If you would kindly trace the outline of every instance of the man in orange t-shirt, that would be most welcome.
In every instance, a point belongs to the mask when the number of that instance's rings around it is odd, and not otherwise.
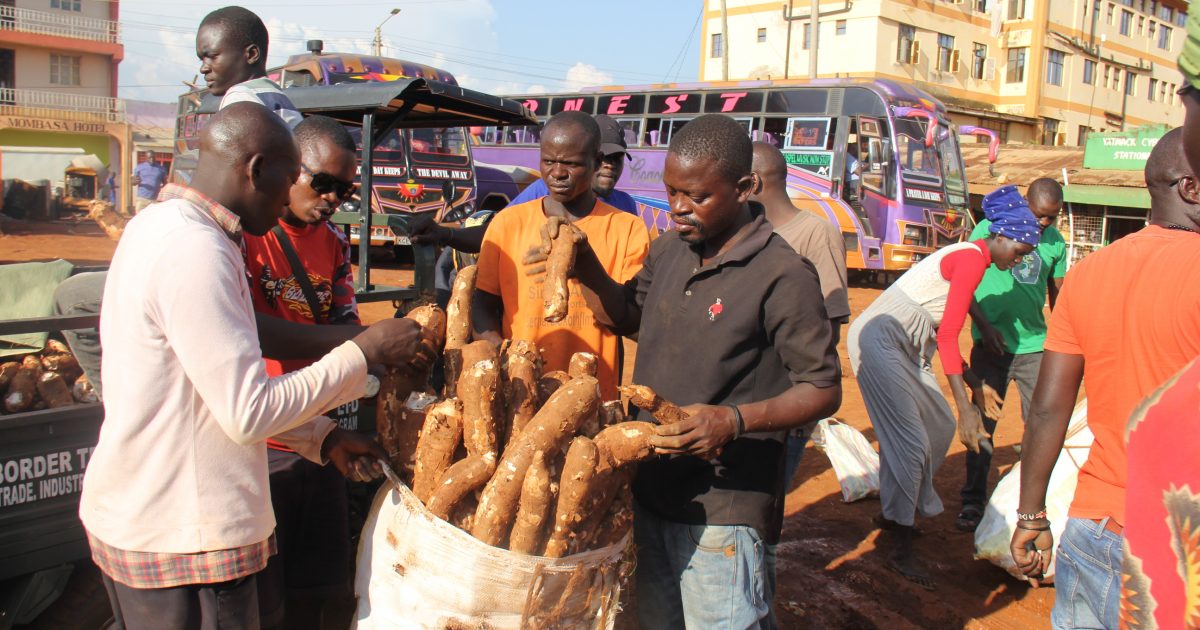
[[[1126,491],[1125,427],[1137,404],[1200,353],[1200,201],[1200,185],[1184,157],[1180,129],[1166,133],[1151,153],[1144,173],[1152,204],[1150,225],[1087,257],[1068,273],[1050,321],[1043,363],[1023,441],[1021,488],[1017,525],[1011,546],[1016,564],[1036,585],[1049,564],[1053,542],[1045,512],[1045,496],[1050,474],[1061,450],[1081,379],[1088,394],[1088,425],[1095,438],[1088,459],[1082,467],[1056,563],[1056,601],[1051,620],[1055,628],[1117,627]]]
[[[549,196],[507,208],[495,216],[487,229],[478,260],[477,289],[472,300],[475,336],[498,344],[503,338],[530,340],[539,346],[546,371],[567,369],[570,358],[576,351],[596,354],[601,392],[605,400],[617,399],[622,357],[620,337],[598,325],[581,292],[577,279],[571,279],[568,316],[558,324],[544,321],[541,279],[527,275],[523,262],[542,242],[542,229],[549,217],[561,217],[586,234],[588,241],[608,274],[620,283],[635,277],[649,248],[649,233],[640,219],[598,200],[591,187],[600,158],[600,130],[594,118],[581,112],[563,112],[549,119],[541,135],[541,170]]]

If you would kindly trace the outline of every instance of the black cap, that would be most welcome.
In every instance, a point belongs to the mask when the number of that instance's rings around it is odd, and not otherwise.
[[[620,123],[606,115],[596,115],[594,117],[600,128],[600,151],[604,156],[608,156],[618,153],[623,153],[629,158],[627,144],[624,137],[624,130]]]

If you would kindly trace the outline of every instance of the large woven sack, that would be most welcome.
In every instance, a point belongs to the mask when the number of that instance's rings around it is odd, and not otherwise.
[[[856,429],[833,418],[820,420],[813,437],[813,444],[828,455],[842,491],[843,501],[847,503],[878,495],[880,486],[879,478],[880,462],[879,455],[864,436]]]
[[[359,546],[355,583],[358,605],[354,627],[362,630],[401,628],[487,628],[491,630],[534,628],[612,628],[617,609],[621,582],[631,569],[629,537],[615,545],[558,559],[530,556],[492,547],[431,514],[408,488],[385,484],[376,496],[366,522]]]
[[[1002,568],[1018,579],[1027,579],[1016,568],[1010,549],[1011,540],[1016,528],[1020,488],[1021,463],[1017,462],[998,484],[991,497],[982,519],[975,532],[976,559],[985,559]],[[1046,510],[1056,544],[1060,541],[1068,519],[1067,512],[1074,496],[1079,470],[1088,457],[1094,437],[1087,425],[1087,404],[1085,399],[1077,404],[1069,423],[1063,449],[1055,464],[1047,487]],[[1054,576],[1056,552],[1045,574],[1048,579]]]

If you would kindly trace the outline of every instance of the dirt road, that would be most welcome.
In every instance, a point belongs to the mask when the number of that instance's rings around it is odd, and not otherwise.
[[[783,541],[779,548],[777,610],[782,628],[961,628],[1026,629],[1047,628],[1054,589],[1031,589],[986,562],[973,560],[973,536],[956,532],[952,526],[958,507],[958,490],[964,479],[964,448],[955,442],[935,482],[947,509],[941,516],[919,523],[924,533],[917,546],[934,570],[940,590],[930,593],[910,584],[886,568],[887,541],[870,522],[880,508],[877,499],[845,505],[826,455],[809,445],[787,501]],[[115,247],[93,223],[6,223],[0,241],[0,263],[66,258],[82,265],[108,261]],[[874,444],[874,436],[842,345],[844,401],[837,417],[862,431]],[[1021,440],[1019,405],[1010,404],[995,436],[996,461],[1005,472],[1017,459],[1013,446]],[[385,262],[372,279],[379,284],[409,284],[412,273]],[[855,317],[881,292],[876,287],[852,286],[849,297]],[[372,303],[360,307],[365,320],[372,321],[393,315],[391,303]],[[970,342],[965,333],[962,340],[964,354]]]

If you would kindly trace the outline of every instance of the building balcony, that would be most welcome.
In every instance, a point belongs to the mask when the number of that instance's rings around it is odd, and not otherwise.
[[[72,15],[68,13],[55,13],[8,6],[0,6],[0,31],[8,31],[91,41],[109,44],[120,44],[120,24],[115,21]]]
[[[75,131],[77,126],[57,123],[94,123],[105,124],[126,122],[125,102],[120,99],[106,97],[43,91],[3,88],[0,92],[0,116],[11,116],[7,126],[35,130],[58,131]],[[12,119],[25,119],[20,121]]]

